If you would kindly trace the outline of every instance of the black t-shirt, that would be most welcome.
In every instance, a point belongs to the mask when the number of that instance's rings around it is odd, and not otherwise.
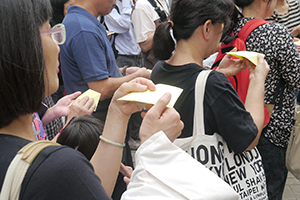
[[[239,99],[237,94],[226,77],[222,74],[212,70],[207,80],[204,99],[204,121],[206,134],[210,134],[219,133],[223,138],[231,149],[236,153],[240,153],[246,149],[253,141],[256,137],[258,131],[249,112],[246,111],[243,103]],[[205,69],[200,66],[192,63],[181,66],[173,66],[163,61],[159,61],[155,66],[151,75],[151,80],[156,84],[161,83],[176,86],[184,89],[174,106],[181,116],[181,119],[185,125],[180,138],[190,137],[193,132],[193,124],[195,97],[195,83],[199,73]]]
[[[109,200],[111,199],[104,190],[99,179],[94,172],[92,166],[86,158],[79,152],[71,148],[64,146],[53,146],[45,149],[38,155],[28,170],[23,180],[19,200],[32,200],[53,199],[57,200],[60,199],[65,200],[70,199]],[[10,163],[18,151],[30,141],[15,136],[0,134],[0,187],[2,188],[3,183],[6,172]]]

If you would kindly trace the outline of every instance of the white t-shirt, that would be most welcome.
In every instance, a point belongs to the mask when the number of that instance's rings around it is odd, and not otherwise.
[[[147,1],[149,0],[138,0],[136,3],[135,8],[132,13],[132,22],[134,29],[137,43],[140,43],[146,41],[149,34],[155,31],[156,27],[155,23],[153,22],[159,19],[159,16],[152,5]],[[160,9],[165,11],[166,15],[169,16],[169,9],[168,2],[165,0],[155,0],[157,4],[157,6],[161,8]]]

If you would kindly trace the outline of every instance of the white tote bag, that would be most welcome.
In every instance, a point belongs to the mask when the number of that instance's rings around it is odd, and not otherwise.
[[[174,144],[181,148],[202,164],[215,173],[230,185],[240,196],[242,200],[268,199],[267,195],[265,175],[263,168],[261,157],[256,147],[250,151],[246,151],[240,154],[236,154],[228,148],[227,144],[218,133],[211,135],[205,135],[204,120],[203,102],[207,78],[211,70],[203,70],[197,77],[195,88],[195,106],[194,119],[193,136],[186,138],[179,138],[174,141]]]
[[[239,196],[232,188],[216,175],[172,143],[162,130],[152,136],[140,146],[135,155],[137,165],[132,174],[131,179],[126,191],[123,194],[121,200],[221,200],[238,200]]]

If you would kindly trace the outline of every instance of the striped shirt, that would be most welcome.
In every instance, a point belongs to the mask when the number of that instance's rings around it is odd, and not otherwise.
[[[275,10],[273,14],[273,15],[269,17],[266,19],[264,20],[276,22],[282,24],[286,26],[290,32],[297,26],[300,25],[300,9],[299,2],[295,0],[286,0],[289,6],[289,8],[288,12],[282,15],[279,15]]]

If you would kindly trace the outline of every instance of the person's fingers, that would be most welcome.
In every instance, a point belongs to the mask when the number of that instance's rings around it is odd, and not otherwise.
[[[85,102],[84,107],[89,108],[94,104],[94,98],[90,97],[92,98],[87,99],[89,100]]]
[[[170,101],[171,99],[171,94],[168,92],[166,93],[156,102],[152,108],[147,111],[148,115],[150,115],[155,119],[159,119],[161,116],[166,107]]]
[[[88,111],[90,115],[91,114],[92,114],[95,109],[97,105],[95,104],[93,104],[89,109]]]
[[[237,48],[235,47],[229,52],[237,52]]]
[[[123,173],[121,174],[126,175],[125,172],[125,168],[126,168],[124,164],[122,162],[120,165],[120,173]]]
[[[141,77],[134,79],[131,81],[129,82],[132,83],[139,83],[143,85],[146,85],[149,90],[151,91],[155,91],[155,86],[154,84],[151,80]]]
[[[130,182],[130,178],[129,178],[125,176],[124,175],[123,180],[126,184],[127,186]]]
[[[178,112],[173,108],[166,108],[160,119],[165,126],[162,130],[163,130],[170,140],[171,141],[173,142],[181,133],[182,129],[184,128],[184,124],[183,123],[180,119],[180,116]]]
[[[115,93],[114,98],[117,99],[128,94],[132,92],[142,92],[147,90],[147,86],[145,85],[144,85],[137,83],[123,83]]]
[[[125,176],[129,178],[130,178],[133,170],[130,166],[125,166],[122,162],[120,165],[120,173],[121,173]]]
[[[70,99],[74,99],[81,95],[81,93],[82,92],[78,91],[73,93],[67,96],[71,97],[70,98]]]
[[[77,99],[76,101],[81,105],[85,105],[87,101],[88,102],[91,98],[89,96],[85,96],[81,99]]]

